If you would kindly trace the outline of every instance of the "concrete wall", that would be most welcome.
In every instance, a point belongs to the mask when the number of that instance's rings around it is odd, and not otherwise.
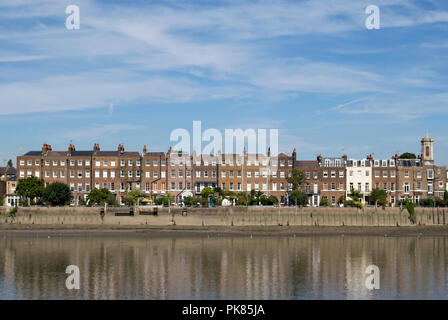
[[[19,208],[15,218],[10,217],[5,209],[0,210],[0,225],[8,224],[43,225],[109,225],[113,226],[128,225],[166,226],[174,224],[178,226],[275,226],[279,225],[288,226],[371,226],[411,226],[406,209],[402,211],[398,208],[377,209],[367,208],[362,210],[355,208],[288,208],[254,207],[189,208],[186,215],[182,213],[182,208],[160,208],[157,216],[142,214],[150,208],[143,208],[133,216],[116,216],[115,213],[128,213],[130,208],[109,208],[105,214],[101,216],[101,208],[77,208],[73,207],[55,208]],[[448,223],[448,208],[416,208],[417,224],[426,225],[442,225]]]

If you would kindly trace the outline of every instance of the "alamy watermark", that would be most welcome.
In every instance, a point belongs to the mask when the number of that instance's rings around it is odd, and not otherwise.
[[[365,272],[368,276],[365,281],[365,285],[368,290],[379,290],[380,288],[380,270],[378,266],[374,265],[370,265],[366,268]]]

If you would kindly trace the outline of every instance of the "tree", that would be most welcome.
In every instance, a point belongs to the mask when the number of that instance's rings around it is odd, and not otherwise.
[[[413,153],[406,152],[402,154],[397,158],[402,159],[416,159],[416,155]]]
[[[31,200],[35,198],[39,198],[41,197],[44,190],[44,180],[33,176],[27,178],[19,180],[16,189],[16,193],[19,195],[28,199],[28,204],[29,206]]]
[[[353,201],[358,202],[360,202],[360,200],[363,196],[361,192],[352,188],[351,190],[350,197]]]
[[[301,170],[297,169],[293,169],[291,173],[291,176],[287,178],[287,182],[292,185],[292,190],[298,190],[299,188],[302,184],[305,179],[305,173]]]
[[[379,205],[384,206],[387,204],[387,194],[385,190],[384,189],[374,188],[369,195],[369,199],[375,206]]]
[[[329,200],[327,199],[329,198],[322,198],[320,201],[319,207],[320,206],[329,206],[330,204]]]
[[[102,206],[106,204],[111,205],[115,205],[116,203],[115,197],[113,195],[109,190],[105,188],[99,189],[93,188],[88,195],[88,201],[89,205],[92,205],[97,204]]]
[[[293,190],[290,194],[289,199],[290,203],[301,206],[306,206],[308,203],[308,196],[304,193],[298,190]]]
[[[44,190],[42,194],[42,200],[54,206],[59,206],[68,205],[72,199],[72,195],[69,187],[64,183],[60,182],[56,182],[48,185]]]
[[[10,158],[7,163],[7,167],[10,168],[14,167],[13,166],[13,162]]]
[[[202,198],[204,198],[208,199],[209,195],[213,195],[214,194],[214,190],[210,187],[206,187],[202,189],[201,194]]]
[[[140,189],[135,189],[129,192],[124,200],[126,204],[133,205],[138,205],[140,201],[141,198],[142,200],[145,196],[141,191]]]

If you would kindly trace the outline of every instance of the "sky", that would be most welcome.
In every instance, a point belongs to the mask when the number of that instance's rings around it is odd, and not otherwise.
[[[279,151],[290,153],[296,147],[298,159],[315,159],[317,155],[362,158],[371,153],[376,158],[386,158],[405,152],[420,153],[420,139],[428,133],[434,139],[436,164],[448,165],[448,132],[446,126],[448,118],[448,1],[378,0],[247,1],[243,0],[164,1],[72,0],[0,0],[0,116],[3,132],[0,142],[0,165],[30,150],[40,150],[43,143],[51,144],[54,150],[66,150],[71,142],[79,150],[91,150],[96,142],[103,149],[115,150],[120,142],[128,150],[141,150],[145,144],[149,151],[165,151],[176,142],[170,141],[170,132],[181,127],[191,132],[194,120],[201,121],[203,129],[216,128],[224,133],[224,129],[279,129]],[[71,4],[80,8],[80,30],[66,29],[66,8]],[[375,4],[380,10],[380,29],[367,29],[365,8]]]

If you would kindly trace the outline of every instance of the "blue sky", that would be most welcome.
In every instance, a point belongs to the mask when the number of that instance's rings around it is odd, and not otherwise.
[[[372,152],[378,159],[407,151],[420,153],[420,138],[428,131],[435,140],[435,155],[439,164],[448,164],[448,135],[446,127],[448,116],[447,60],[448,46],[448,4],[444,1],[381,0],[245,1],[133,1],[131,5],[124,1],[76,0],[19,0],[0,2],[0,112],[4,135],[0,142],[0,163],[29,150],[39,150],[43,142],[58,150],[66,149],[70,141],[79,149],[90,149],[98,142],[102,149],[114,149],[122,142],[127,150],[141,150],[143,145],[154,151],[166,151],[170,145],[170,132],[178,127],[192,131],[192,120],[202,120],[202,128],[267,128],[279,129],[279,150],[289,152],[296,146],[299,159],[314,159],[317,154],[361,158]],[[365,29],[365,7],[373,4],[380,8],[381,30]],[[67,31],[65,8],[72,3],[80,7],[81,29]]]

